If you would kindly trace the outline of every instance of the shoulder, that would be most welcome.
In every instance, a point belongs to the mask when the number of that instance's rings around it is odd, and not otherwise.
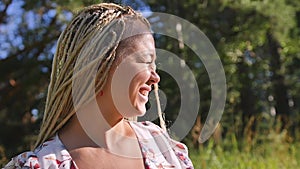
[[[169,144],[171,144],[172,147],[176,149],[179,149],[187,151],[187,146],[184,144],[171,138],[168,133],[169,132],[165,131],[157,125],[149,121],[145,121],[141,122],[134,122],[134,123],[136,127],[133,127],[135,131],[140,130],[144,132],[141,132],[142,136],[146,133],[150,134],[151,137],[159,137],[159,136],[163,137],[168,140]]]
[[[160,156],[170,162],[170,164],[177,166],[181,166],[183,168],[193,168],[193,165],[188,155],[188,149],[186,145],[180,142],[173,139],[169,136],[168,132],[163,130],[157,125],[153,123],[148,121],[143,121],[145,122],[129,122],[136,133],[136,134],[142,149],[142,152],[146,158],[151,160],[148,160],[148,161],[157,161],[157,159],[161,157]],[[150,158],[155,157],[153,156],[157,157],[155,159],[151,159]],[[149,155],[150,152],[153,155]],[[150,164],[151,166],[151,162],[148,162]],[[144,162],[148,163],[147,162],[147,160]]]
[[[149,121],[145,121],[139,122],[130,121],[131,126],[135,129],[145,130],[152,131],[156,131],[160,133],[166,132],[163,130],[157,125]]]
[[[3,167],[5,168],[3,169],[16,169],[28,167],[32,169],[37,169],[41,168],[39,163],[37,159],[37,157],[35,153],[31,151],[27,151],[29,152],[24,152],[11,159],[11,161]]]
[[[45,142],[40,146],[33,151],[30,151],[24,152],[12,158],[10,162],[3,168],[6,169],[18,169],[22,168],[37,169],[43,168],[44,169],[51,168],[56,169],[60,168],[64,169],[75,168],[74,164],[70,155],[63,145],[60,141],[57,135],[56,136],[50,139]]]
[[[167,131],[165,131],[157,125],[149,121],[145,121],[139,122],[130,121],[130,124],[133,129],[135,132],[138,138],[145,140],[146,139],[152,139],[153,137],[157,138],[170,139],[169,135],[168,135]]]

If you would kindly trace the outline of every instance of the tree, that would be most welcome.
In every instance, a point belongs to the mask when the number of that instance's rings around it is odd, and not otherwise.
[[[196,25],[207,35],[218,51],[224,66],[226,74],[228,89],[228,98],[226,107],[223,117],[223,123],[224,131],[234,131],[242,138],[249,134],[245,131],[251,131],[253,137],[256,129],[260,128],[256,120],[261,120],[268,116],[263,123],[271,123],[270,119],[276,118],[279,116],[283,117],[281,121],[283,128],[288,128],[297,116],[298,109],[294,100],[296,97],[294,92],[299,90],[296,84],[297,75],[288,73],[288,67],[293,68],[292,72],[298,72],[298,68],[291,66],[299,64],[297,50],[289,51],[288,57],[283,51],[293,49],[295,44],[298,44],[299,34],[295,23],[299,21],[299,2],[277,0],[270,3],[263,1],[221,1],[217,0],[209,1],[201,1],[189,0],[187,1],[166,1],[162,2],[152,1],[144,1],[154,11],[165,12],[176,15],[190,21]],[[208,110],[210,98],[206,96],[210,94],[208,78],[202,76],[202,70],[197,70],[196,74],[201,86],[200,93],[206,93],[201,98],[201,109],[199,113],[202,118],[202,124],[205,118],[205,112]],[[177,44],[172,41],[160,41],[162,46],[166,46],[176,52]],[[188,58],[188,52],[183,52],[183,57]],[[271,111],[273,106],[275,107],[275,114]],[[287,60],[294,60],[288,64]],[[289,79],[294,79],[292,84]],[[255,120],[250,120],[253,116]],[[191,62],[200,62],[194,60]]]

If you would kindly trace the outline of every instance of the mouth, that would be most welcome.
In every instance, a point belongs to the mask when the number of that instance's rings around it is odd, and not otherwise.
[[[145,97],[147,101],[148,100],[148,96],[150,91],[151,91],[151,87],[149,86],[145,86],[147,85],[143,86],[139,89],[139,93],[144,99]]]

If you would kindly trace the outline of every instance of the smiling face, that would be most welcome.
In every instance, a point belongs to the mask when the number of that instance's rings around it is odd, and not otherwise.
[[[156,59],[155,51],[155,47],[153,38],[151,34],[144,34],[137,37],[133,38],[132,45],[127,52],[131,54],[125,56],[125,60],[128,60],[128,66],[135,70],[137,73],[133,78],[129,86],[129,97],[132,105],[143,115],[146,111],[145,105],[147,102],[149,93],[152,89],[152,85],[159,82],[160,78],[156,71],[155,59]]]
[[[110,111],[110,117],[114,114],[119,114],[119,117],[129,117],[145,115],[146,109],[145,105],[147,102],[149,93],[152,89],[152,85],[159,82],[160,78],[156,72],[155,59],[156,59],[155,50],[154,40],[151,34],[147,33],[148,34],[136,35],[133,37],[128,38],[122,41],[118,47],[116,52],[117,58],[109,73],[108,79],[103,89],[103,96],[97,96],[99,101],[101,111],[104,113],[103,110]],[[130,108],[134,107],[135,111]]]

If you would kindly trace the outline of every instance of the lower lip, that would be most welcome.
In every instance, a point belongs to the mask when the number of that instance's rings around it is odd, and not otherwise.
[[[143,96],[140,92],[139,95],[145,103],[146,102],[148,101],[148,96],[144,95]]]

